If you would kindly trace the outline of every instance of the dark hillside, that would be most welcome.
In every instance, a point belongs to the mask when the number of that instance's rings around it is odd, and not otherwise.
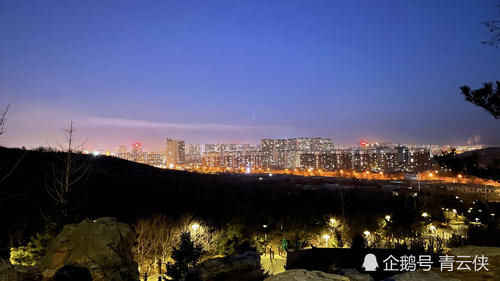
[[[191,214],[209,222],[214,226],[222,225],[237,217],[245,218],[247,225],[260,226],[264,223],[269,224],[278,220],[300,225],[305,224],[316,224],[329,214],[342,214],[341,199],[343,199],[345,216],[352,216],[358,219],[363,213],[363,220],[369,221],[371,216],[379,216],[391,210],[403,209],[407,206],[416,206],[411,196],[405,202],[403,194],[395,199],[391,192],[380,190],[378,182],[363,181],[346,179],[310,178],[275,175],[271,177],[264,175],[236,175],[232,174],[212,175],[160,169],[111,157],[86,155],[80,159],[90,166],[88,174],[74,186],[70,200],[68,215],[62,218],[60,210],[46,190],[52,180],[52,167],[59,165],[61,156],[54,152],[45,152],[0,148],[0,176],[4,175],[19,158],[25,155],[19,165],[0,187],[2,201],[0,205],[0,218],[5,229],[1,234],[1,248],[5,249],[10,242],[20,241],[40,230],[47,221],[70,222],[78,221],[86,217],[93,218],[108,216],[113,216],[127,222],[133,222],[139,217],[157,213],[161,213],[175,217],[185,214]],[[341,191],[331,187],[340,185],[347,187],[359,187]],[[442,200],[437,197],[430,197],[426,200]]]

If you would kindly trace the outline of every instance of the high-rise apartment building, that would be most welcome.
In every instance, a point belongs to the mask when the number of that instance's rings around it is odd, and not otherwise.
[[[185,162],[185,142],[182,140],[176,140],[168,138],[166,140],[166,163],[167,167],[171,167],[178,164],[184,164]]]

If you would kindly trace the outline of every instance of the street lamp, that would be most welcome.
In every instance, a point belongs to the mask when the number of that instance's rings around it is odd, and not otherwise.
[[[328,234],[324,234],[326,235],[323,235],[323,237],[325,240],[325,247],[329,247],[326,245],[328,245],[328,241],[330,237]]]
[[[197,230],[200,226],[200,225],[196,223],[191,226],[195,233],[196,235]]]
[[[369,236],[370,234],[371,233],[367,230],[366,229],[363,233],[365,236]]]
[[[423,212],[422,215],[422,217],[427,218],[429,216],[427,212]]]
[[[385,218],[386,221],[390,221],[391,220],[391,216],[390,215],[386,215]]]
[[[263,240],[267,241],[267,234],[266,230],[268,226],[265,224],[262,225],[262,226],[264,229],[265,239]]]

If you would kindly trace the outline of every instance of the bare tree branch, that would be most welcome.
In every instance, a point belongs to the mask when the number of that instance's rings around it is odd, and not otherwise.
[[[488,31],[491,35],[491,38],[485,41],[480,42],[483,44],[486,44],[494,47],[498,47],[500,44],[500,20],[490,20],[485,22],[484,23],[484,24],[488,30]],[[498,7],[500,13],[500,5],[496,6]]]
[[[68,127],[63,129],[67,142],[64,147],[60,146],[61,149],[64,153],[64,157],[56,156],[61,166],[52,165],[52,184],[47,186],[46,191],[53,200],[62,205],[64,210],[66,210],[70,194],[73,186],[79,182],[88,174],[89,166],[86,160],[82,158],[81,150],[83,146],[83,143],[75,145],[75,129],[73,125],[73,121],[71,121]]]
[[[10,105],[7,105],[7,106],[3,112],[1,113],[0,118],[0,136],[4,134],[5,130],[6,118]]]

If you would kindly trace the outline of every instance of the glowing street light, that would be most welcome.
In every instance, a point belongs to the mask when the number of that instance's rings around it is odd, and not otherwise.
[[[391,216],[390,215],[386,215],[385,218],[386,221],[390,221],[391,220]]]
[[[425,218],[426,218],[430,215],[426,212],[423,212],[421,216]]]
[[[366,236],[369,236],[371,233],[367,230],[366,230],[362,233]]]
[[[328,234],[324,234],[326,235],[323,235],[323,237],[325,240],[325,247],[328,247],[328,241],[330,237]]]
[[[197,229],[201,226],[199,224],[195,223],[191,226],[194,231],[195,235],[197,233]]]
[[[336,220],[334,218],[330,218],[330,220],[329,220],[331,225],[333,226],[335,224]]]

